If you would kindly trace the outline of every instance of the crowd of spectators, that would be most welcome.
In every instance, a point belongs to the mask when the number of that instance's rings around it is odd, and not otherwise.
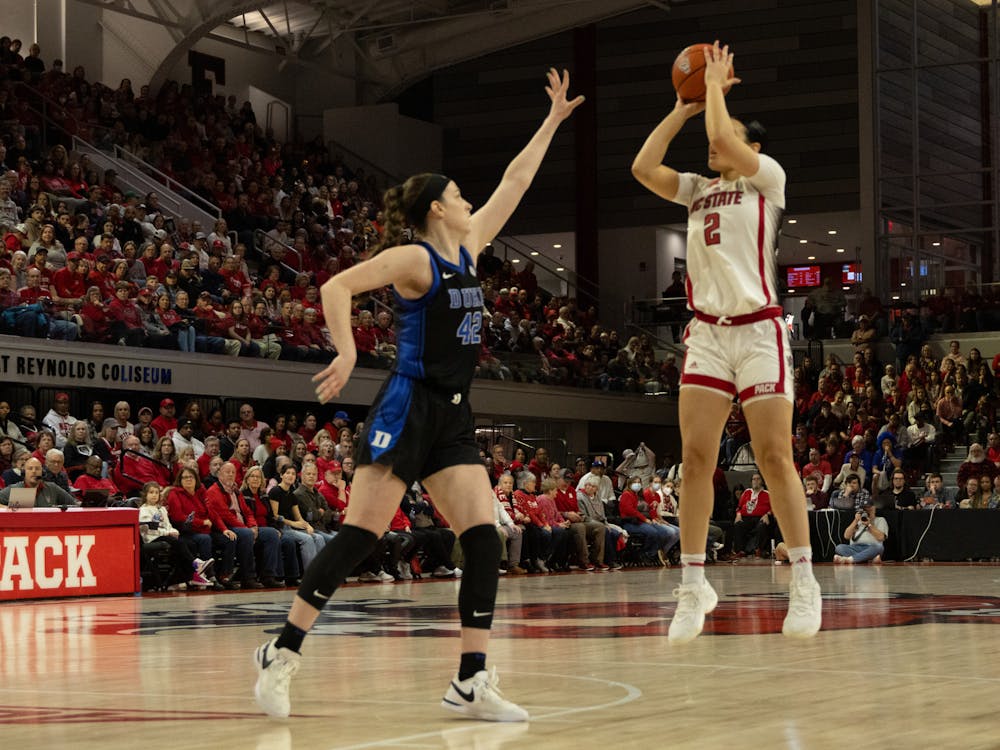
[[[123,80],[116,90],[88,80],[82,67],[67,75],[58,60],[47,68],[34,45],[30,65],[13,50],[19,45],[0,37],[0,273],[0,333],[243,356],[320,361],[336,356],[324,323],[318,289],[327,278],[363,259],[381,232],[379,184],[361,169],[352,169],[317,140],[307,143],[280,143],[258,125],[251,105],[229,97],[205,95],[170,81],[157,93]],[[486,300],[479,377],[647,393],[675,391],[680,374],[673,354],[658,362],[648,336],[620,343],[618,332],[599,325],[594,307],[579,309],[575,298],[555,296],[539,287],[532,263],[499,259],[489,247],[478,263]],[[114,169],[101,173],[87,157],[71,154],[59,140],[69,133],[107,148],[117,145],[142,158],[220,209],[222,217],[210,227],[167,212],[155,192],[137,196],[120,185]],[[395,356],[391,293],[386,288],[357,299],[353,324],[361,367],[390,367]],[[42,106],[57,128],[36,114]]]
[[[898,362],[879,363],[865,322],[855,330],[855,352],[850,364],[843,363],[831,353],[822,364],[806,356],[794,372],[795,391],[793,453],[804,480],[811,478],[810,508],[860,509],[869,494],[880,508],[951,507],[996,508],[1000,503],[1000,483],[993,483],[1000,470],[1000,440],[998,436],[997,405],[1000,401],[1000,353],[989,362],[976,347],[963,354],[959,340],[952,340],[942,357],[921,337],[897,346]],[[940,461],[957,447],[968,445],[968,453],[954,486],[941,488]],[[745,437],[745,425],[736,406],[726,433]],[[899,326],[917,326],[915,319],[905,317]],[[976,479],[977,494],[973,498],[971,479]]]
[[[69,392],[56,392],[50,405],[21,404],[13,411],[8,401],[0,401],[0,504],[9,504],[11,488],[35,488],[37,506],[90,504],[130,504],[139,508],[145,555],[161,551],[174,562],[166,584],[171,588],[252,588],[298,585],[302,570],[337,532],[349,504],[354,473],[353,449],[364,423],[352,424],[347,413],[339,410],[323,423],[314,413],[273,415],[270,424],[259,419],[251,403],[241,404],[238,418],[226,420],[219,408],[205,414],[197,400],[188,401],[181,410],[169,396],[159,401],[157,415],[146,405],[135,411],[130,401],[91,402],[85,413],[71,414]],[[509,455],[501,444],[483,447],[482,459],[494,486],[496,531],[504,543],[503,572],[514,574],[619,569],[624,562],[665,566],[678,542],[679,479],[655,473],[655,456],[642,444],[615,468],[603,457],[593,460],[577,458],[572,467],[558,466],[541,446],[528,455],[521,446]],[[418,483],[408,490],[376,552],[353,573],[362,582],[405,580],[415,576],[460,577],[462,552],[454,533]]]

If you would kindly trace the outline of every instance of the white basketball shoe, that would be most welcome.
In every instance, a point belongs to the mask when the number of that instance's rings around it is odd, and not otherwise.
[[[256,649],[253,657],[258,673],[254,691],[256,703],[264,712],[273,717],[284,718],[289,717],[290,711],[289,686],[291,679],[300,667],[301,655],[287,648],[275,648],[276,639],[272,639]]]
[[[679,600],[668,630],[668,642],[677,645],[689,642],[700,634],[704,626],[705,616],[716,608],[718,601],[718,596],[707,580],[698,583],[682,584],[673,591],[673,595]]]
[[[491,671],[482,670],[466,680],[459,680],[457,674],[451,682],[441,703],[443,707],[470,719],[504,722],[518,722],[530,720],[527,711],[504,698],[498,687],[499,681],[495,666]]]
[[[822,615],[822,599],[820,586],[812,576],[799,577],[793,576],[790,583],[789,596],[789,608],[783,624],[783,635],[794,638],[809,638],[815,635],[821,627]]]

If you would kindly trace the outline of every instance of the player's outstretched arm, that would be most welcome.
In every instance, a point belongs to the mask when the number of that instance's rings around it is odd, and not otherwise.
[[[558,126],[585,100],[582,95],[570,101],[567,97],[570,81],[568,70],[563,70],[562,78],[554,68],[548,71],[548,84],[545,89],[551,101],[550,111],[540,127],[525,147],[509,164],[498,187],[484,205],[472,215],[470,233],[466,247],[475,259],[476,255],[496,236],[510,217],[530,185],[544,157]]]
[[[681,129],[686,121],[704,110],[704,104],[697,102],[685,103],[678,96],[673,110],[649,135],[632,163],[631,171],[634,177],[645,187],[655,194],[667,200],[674,200],[679,186],[679,172],[663,164],[669,145]]]
[[[352,298],[359,294],[392,284],[403,297],[418,298],[429,289],[433,281],[429,260],[426,251],[418,245],[404,245],[385,249],[372,258],[332,277],[321,286],[321,298],[325,317],[337,355],[330,365],[313,377],[318,400],[323,403],[339,396],[350,377],[357,359],[357,353],[350,322]]]
[[[740,82],[740,78],[730,78],[729,73],[732,67],[734,56],[729,51],[728,45],[721,48],[717,40],[711,49],[706,50],[705,82],[706,86],[706,130],[711,147],[742,176],[754,176],[760,167],[758,154],[736,131],[726,105],[724,92],[731,86]]]

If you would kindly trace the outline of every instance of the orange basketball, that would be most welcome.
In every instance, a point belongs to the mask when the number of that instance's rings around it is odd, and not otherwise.
[[[687,47],[678,55],[673,64],[672,71],[672,82],[677,93],[684,102],[701,102],[705,100],[706,92],[704,77],[706,61],[706,51],[712,48],[712,44],[695,44]],[[733,77],[735,73],[731,65],[728,76]],[[728,92],[729,87],[725,87],[724,92]]]

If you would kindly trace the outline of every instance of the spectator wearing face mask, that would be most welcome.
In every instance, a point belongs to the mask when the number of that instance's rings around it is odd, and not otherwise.
[[[670,549],[679,542],[679,529],[659,518],[658,499],[644,494],[641,477],[635,474],[629,477],[628,486],[619,499],[619,510],[623,526],[630,535],[634,535],[644,540],[642,554],[647,559],[659,559],[661,565],[667,566],[667,555]],[[648,502],[647,497],[654,502]]]

